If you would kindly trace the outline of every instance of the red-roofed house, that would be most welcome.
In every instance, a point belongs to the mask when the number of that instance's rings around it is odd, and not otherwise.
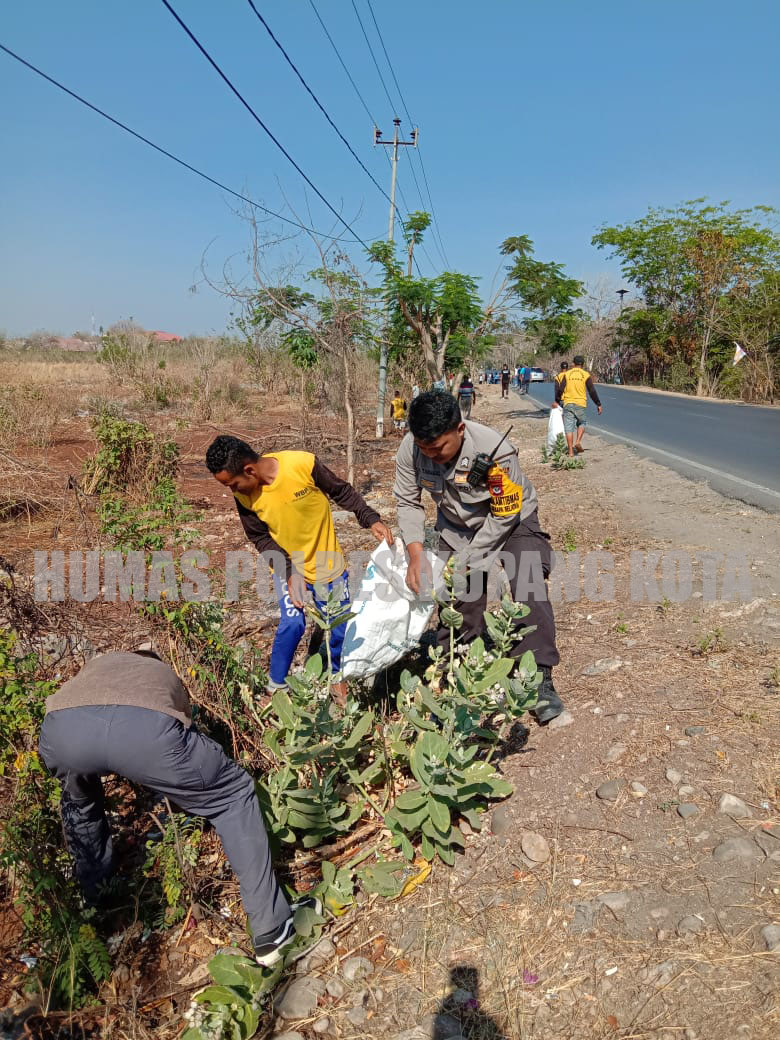
[[[181,341],[183,337],[170,333],[157,330],[159,331],[151,331],[150,335],[156,342],[177,342]]]

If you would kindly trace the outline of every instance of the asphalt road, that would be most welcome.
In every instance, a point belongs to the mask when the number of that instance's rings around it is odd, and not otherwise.
[[[609,440],[620,441],[645,456],[695,480],[704,480],[717,491],[773,512],[780,512],[780,409],[732,403],[707,401],[673,395],[640,391],[599,384],[597,388],[603,407],[602,416],[598,415],[591,401],[588,406],[589,429]],[[549,409],[554,398],[553,384],[532,383],[529,398]]]

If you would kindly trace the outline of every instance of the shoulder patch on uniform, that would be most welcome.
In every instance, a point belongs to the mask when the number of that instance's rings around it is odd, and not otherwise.
[[[494,517],[503,518],[519,515],[522,505],[522,486],[515,483],[499,465],[495,465],[489,470],[487,483],[490,496],[490,512]]]

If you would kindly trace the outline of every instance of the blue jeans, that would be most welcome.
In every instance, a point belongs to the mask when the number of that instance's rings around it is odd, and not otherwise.
[[[274,585],[280,608],[281,620],[276,632],[271,654],[269,673],[273,683],[283,684],[289,674],[295,652],[305,631],[306,623],[304,611],[294,605],[290,599],[287,581],[282,581],[275,572],[274,577]],[[339,626],[330,633],[332,668],[333,673],[339,672],[346,627],[346,623]],[[336,590],[339,594],[339,604],[344,610],[350,605],[350,597],[348,583],[348,571],[342,574],[327,586],[328,590]],[[316,594],[312,583],[306,583],[307,589],[312,593],[315,605],[322,610],[326,602]]]

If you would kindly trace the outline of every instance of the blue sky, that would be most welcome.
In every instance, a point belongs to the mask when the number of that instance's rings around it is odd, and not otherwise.
[[[651,205],[669,205],[703,195],[745,206],[760,203],[780,206],[780,136],[777,132],[780,7],[774,0],[675,0],[556,2],[373,0],[373,6],[411,115],[419,123],[421,149],[450,266],[479,276],[486,291],[499,263],[498,245],[508,235],[529,234],[541,259],[561,261],[574,276],[587,279],[618,270],[589,243],[598,225],[636,219]],[[0,329],[14,335],[42,327],[66,333],[132,316],[142,325],[182,333],[224,331],[231,307],[206,286],[191,294],[206,247],[213,272],[246,245],[246,231],[226,196],[87,111],[0,52],[0,132],[4,147],[0,173]],[[330,229],[334,220],[216,75],[159,1],[28,0],[2,6],[0,41],[121,120],[216,178],[279,211],[289,205],[319,228]],[[171,0],[175,7],[325,196],[370,240],[386,233],[388,204],[323,119],[244,0]],[[372,126],[306,0],[255,0],[258,7],[357,153],[381,183],[389,188],[389,165],[371,142]],[[317,0],[317,6],[372,113],[389,137],[393,117],[349,0]],[[356,0],[391,93],[396,95],[364,0]],[[409,208],[422,208],[404,153],[398,171]],[[443,266],[430,238],[427,250],[439,269]],[[421,254],[423,272],[433,268]]]

